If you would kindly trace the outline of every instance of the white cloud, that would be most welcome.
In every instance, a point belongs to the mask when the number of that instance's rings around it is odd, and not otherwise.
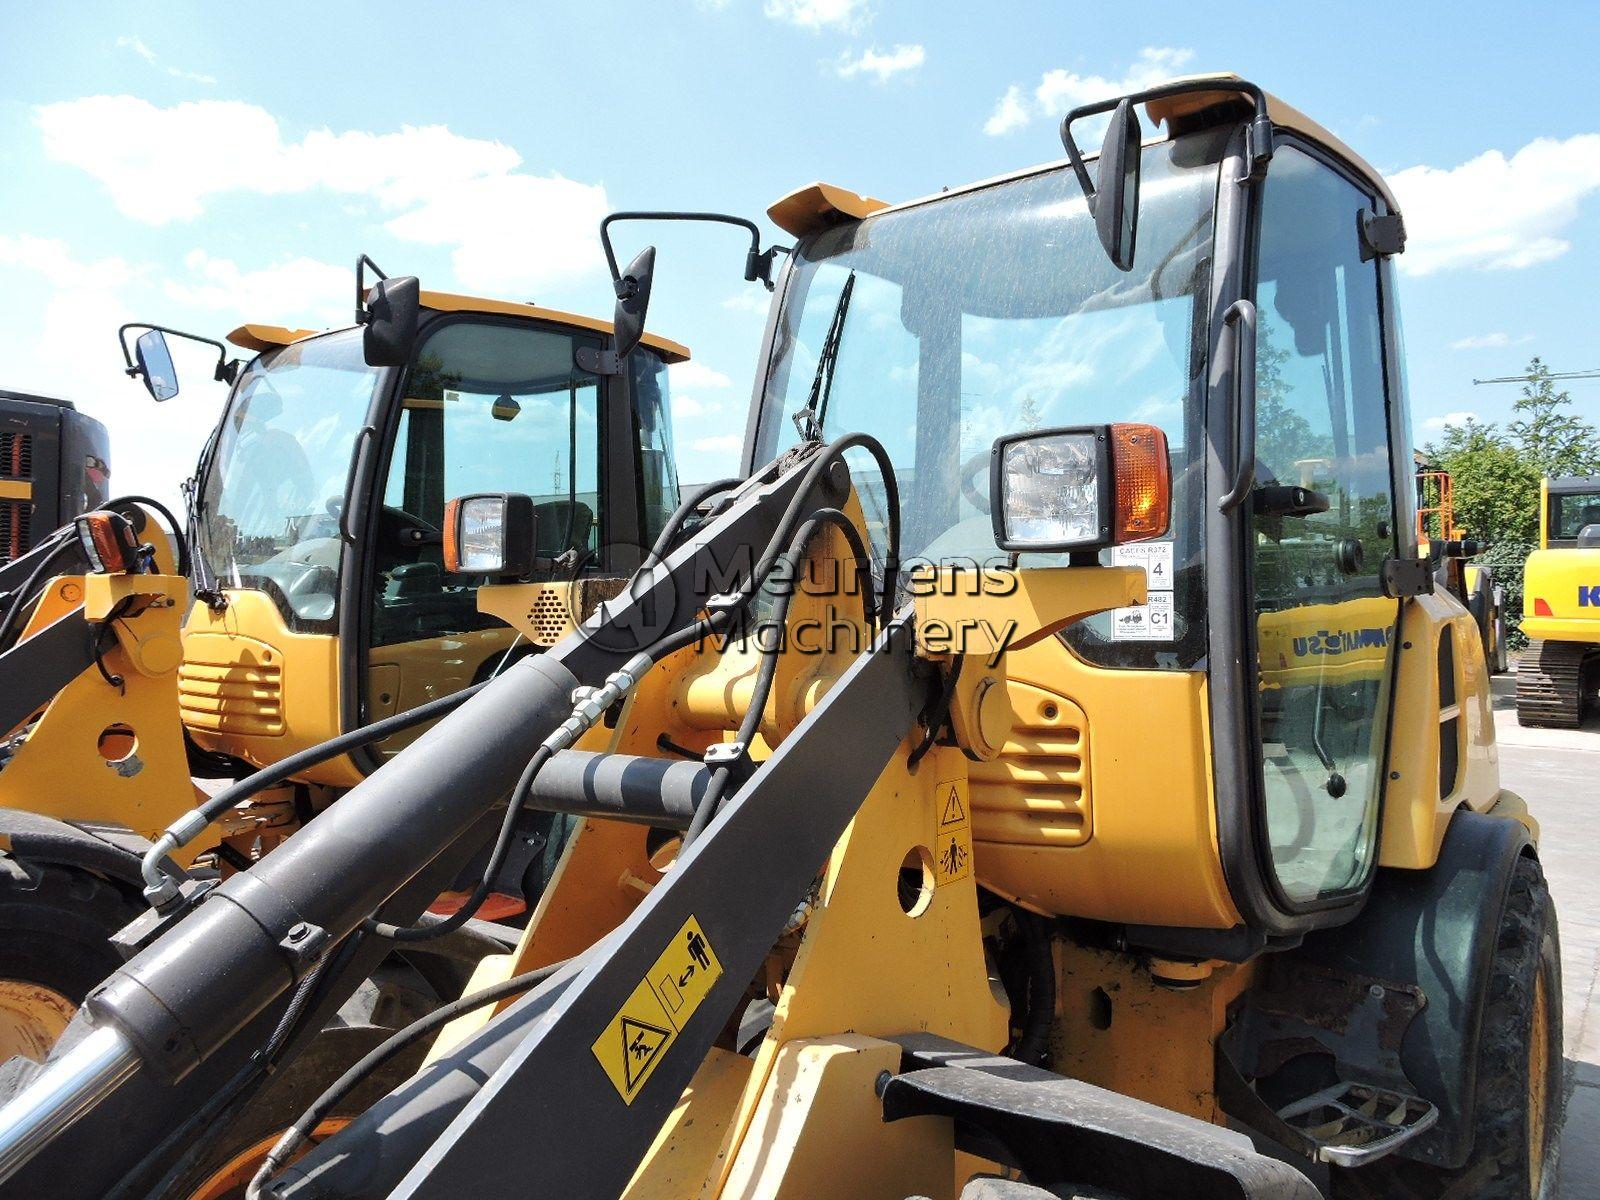
[[[848,79],[864,75],[872,76],[880,85],[896,75],[917,70],[925,61],[925,48],[919,44],[898,44],[888,51],[883,53],[871,47],[853,58],[848,51],[841,55],[834,68],[839,77]]]
[[[1437,416],[1428,418],[1423,421],[1424,428],[1436,431],[1442,431],[1448,428],[1478,421],[1479,417],[1477,413],[1472,411],[1456,411]]]
[[[1572,244],[1562,236],[1578,215],[1580,202],[1600,188],[1600,134],[1580,134],[1562,141],[1539,137],[1507,158],[1500,150],[1490,150],[1449,170],[1421,164],[1396,173],[1390,181],[1405,218],[1409,244],[1398,260],[1402,269],[1419,276],[1450,268],[1519,269],[1546,262],[1565,254]]]
[[[444,126],[403,126],[396,132],[313,130],[297,140],[285,137],[276,118],[260,107],[236,101],[185,102],[164,109],[133,96],[99,96],[42,106],[36,112],[48,158],[84,169],[106,187],[120,212],[153,225],[198,217],[214,197],[232,193],[282,195],[324,190],[371,201],[389,217],[384,228],[402,241],[450,247],[458,283],[472,289],[526,294],[597,268],[601,260],[594,230],[610,207],[603,185],[523,171],[520,154],[501,142],[460,136]]]
[[[217,81],[215,77],[185,70],[163,64],[157,54],[137,36],[119,36],[115,43],[118,48],[125,48],[130,50],[152,66],[163,71],[170,76],[207,85],[214,85]]]
[[[721,303],[722,308],[734,311],[757,314],[764,317],[768,314],[771,303],[771,296],[763,288],[751,287],[727,297]]]
[[[862,27],[872,16],[867,0],[765,0],[763,11],[768,17],[815,32],[830,29],[853,31]]]
[[[691,444],[693,449],[702,453],[723,452],[737,452],[743,447],[743,437],[739,434],[723,434],[703,437],[695,439]]]
[[[1036,118],[1059,119],[1074,107],[1148,88],[1182,73],[1182,69],[1194,57],[1191,49],[1167,47],[1145,47],[1121,78],[1113,79],[1098,75],[1081,75],[1063,68],[1045,72],[1029,97],[1019,85],[1012,85],[998,101],[983,129],[991,136],[1001,136],[1021,128]]]
[[[189,278],[169,279],[163,284],[166,295],[175,302],[203,310],[232,313],[250,321],[281,324],[293,328],[317,328],[348,324],[354,302],[352,275],[348,269],[302,256],[253,270],[242,270],[233,260],[212,257],[198,249],[185,255],[184,264],[190,273]]]
[[[1502,331],[1496,331],[1485,334],[1468,336],[1451,343],[1450,348],[1454,350],[1466,350],[1496,348],[1503,348],[1527,343],[1533,340],[1533,335],[1527,334],[1514,338]]]
[[[705,402],[686,395],[674,395],[671,400],[673,417],[698,418],[720,415],[724,407],[720,401]]]
[[[1017,85],[1011,85],[997,103],[993,112],[984,125],[984,132],[990,136],[1001,136],[1023,127],[1029,122],[1030,118],[1021,87]]]
[[[691,359],[684,362],[673,364],[669,367],[670,382],[674,388],[681,386],[692,388],[725,388],[730,386],[732,381],[727,375],[712,368],[697,360]]]

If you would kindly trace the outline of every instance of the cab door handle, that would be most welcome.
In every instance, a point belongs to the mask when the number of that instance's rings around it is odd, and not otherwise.
[[[1232,332],[1232,412],[1235,443],[1232,479],[1227,491],[1218,501],[1219,512],[1230,513],[1239,507],[1251,492],[1256,472],[1256,345],[1257,309],[1251,301],[1241,298],[1233,303],[1224,314],[1225,328]]]

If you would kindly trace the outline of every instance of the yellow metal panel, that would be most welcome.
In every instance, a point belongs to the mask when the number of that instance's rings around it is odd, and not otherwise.
[[[836,225],[863,218],[889,206],[885,201],[865,196],[831,184],[815,182],[790,192],[768,208],[768,216],[777,226],[793,236],[800,237]]]
[[[0,804],[74,822],[120,824],[154,841],[164,827],[195,803],[197,793],[189,774],[178,711],[176,673],[153,668],[172,657],[160,648],[177,645],[183,604],[168,602],[137,607],[113,625],[115,637],[107,642],[102,659],[108,672],[123,679],[120,687],[110,685],[92,665],[57,692],[0,773]],[[71,575],[51,581],[23,634],[29,637],[84,602],[85,578]],[[187,596],[187,580],[146,574],[131,579],[161,600]],[[192,861],[194,851],[174,855],[181,866]]]
[[[776,1055],[752,1126],[722,1188],[700,1194],[754,1200],[843,1200],[914,1196],[948,1200],[954,1195],[953,1122],[942,1118],[918,1117],[885,1124],[874,1084],[880,1073],[899,1071],[901,1052],[896,1044],[853,1034],[788,1042]]]
[[[1535,550],[1527,559],[1524,578],[1524,612],[1522,630],[1534,639],[1600,643],[1600,549],[1558,548]],[[1549,607],[1549,616],[1535,615],[1535,605],[1539,600]]]
[[[1056,941],[1059,1019],[1051,1034],[1051,1067],[1056,1071],[1203,1120],[1222,1123],[1214,1091],[1214,1043],[1225,1027],[1227,1010],[1251,979],[1253,967],[1211,964],[1190,987],[1176,989],[1158,984],[1148,968],[1127,956]]]
[[[228,605],[220,613],[199,602],[192,607],[183,632],[184,664],[180,671],[180,700],[184,722],[200,745],[264,767],[341,733],[339,644],[335,635],[292,632],[267,594],[250,589],[228,589]],[[354,786],[363,776],[346,756],[307,770],[306,780],[341,787]]]
[[[246,323],[236,328],[227,335],[226,341],[241,348],[259,353],[316,335],[316,330],[294,329],[282,326],[258,323]]]
[[[31,482],[19,480],[0,480],[0,500],[9,500],[24,501],[31,500],[33,496],[33,486]]]
[[[622,1200],[684,1200],[699,1193],[725,1132],[727,1121],[746,1086],[752,1064],[749,1058],[726,1050],[713,1048],[667,1119],[633,1179],[623,1193]]]
[[[1379,866],[1424,869],[1435,864],[1452,813],[1463,805],[1482,812],[1493,806],[1501,795],[1487,667],[1478,628],[1467,610],[1452,596],[1442,591],[1409,600],[1401,615],[1398,675],[1380,839]],[[1451,716],[1457,718],[1458,785],[1441,798],[1439,793],[1440,739]],[[1452,636],[1457,704],[1442,707],[1438,664],[1440,640]]]
[[[423,307],[443,312],[467,312],[522,316],[609,334],[614,331],[611,321],[530,304],[425,290],[420,293],[420,301]],[[646,332],[641,343],[656,351],[669,363],[687,361],[690,356],[689,348],[670,339]]]
[[[804,937],[779,997],[772,1027],[757,1054],[752,1079],[719,1160],[718,1176],[731,1179],[736,1163],[780,1148],[763,1140],[778,1127],[773,1109],[791,1094],[775,1084],[786,1046],[797,1039],[836,1038],[845,1031],[877,1037],[924,1030],[989,1050],[1000,1050],[1008,1037],[1009,1007],[989,984],[972,876],[934,888],[932,862],[949,782],[966,797],[965,758],[954,748],[939,747],[928,753],[915,776],[907,773],[905,752],[897,753],[872,789],[829,860]],[[924,888],[911,916],[900,906],[897,885],[902,867],[921,862]],[[953,1171],[947,1153],[937,1164],[944,1181],[932,1195],[943,1195]]]

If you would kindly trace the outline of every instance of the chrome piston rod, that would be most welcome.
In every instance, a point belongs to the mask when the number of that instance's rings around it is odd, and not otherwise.
[[[0,1111],[0,1185],[4,1183],[49,1142],[133,1074],[140,1061],[129,1040],[113,1026],[101,1026],[90,1033],[44,1068],[40,1075]]]

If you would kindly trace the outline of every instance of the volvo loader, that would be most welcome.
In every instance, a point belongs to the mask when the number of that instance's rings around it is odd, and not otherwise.
[[[1541,481],[1540,547],[1530,555],[1525,566],[1523,628],[1530,640],[1518,663],[1516,701],[1519,724],[1574,729],[1582,723],[1584,711],[1600,684],[1600,476],[1547,478]]]
[[[670,441],[667,366],[688,356],[679,344],[645,334],[626,374],[585,370],[579,360],[603,349],[610,323],[534,306],[419,290],[414,279],[381,280],[368,296],[365,259],[357,268],[358,325],[320,333],[247,323],[228,336],[250,361],[230,360],[224,344],[143,325],[121,331],[129,369],[162,402],[179,392],[167,334],[208,344],[230,395],[187,490],[187,530],[156,501],[139,498],[71,524],[6,568],[0,801],[0,1055],[42,1058],[85,994],[121,961],[107,939],[185,875],[222,876],[247,868],[416,735],[410,713],[432,714],[518,656],[554,645],[638,563],[639,547],[677,502]],[[529,495],[513,581],[496,587],[500,607],[483,611],[475,601],[484,573],[447,574],[442,532],[446,496],[461,489]],[[476,918],[515,918],[548,870],[561,830],[540,814],[521,827]],[[389,737],[318,758],[306,750],[382,720],[397,727]],[[456,995],[462,972],[431,961],[427,991]],[[202,799],[215,824],[196,828],[188,815]],[[437,901],[441,912],[462,906],[470,885]]]
[[[1560,1119],[1561,1009],[1556,923],[1528,807],[1498,782],[1481,637],[1419,548],[1393,286],[1404,223],[1382,178],[1324,128],[1238,77],[1206,75],[1076,109],[1061,128],[1067,160],[894,205],[819,183],[784,197],[769,213],[793,237],[760,357],[741,478],[687,497],[628,586],[546,653],[516,662],[270,856],[118,935],[132,957],[91,994],[54,1056],[0,1113],[0,1178],[13,1196],[182,1195],[183,1164],[221,1137],[262,1073],[250,1056],[267,1040],[283,1076],[393,928],[412,922],[478,843],[477,822],[527,806],[583,818],[515,951],[483,962],[472,992],[378,1046],[225,1184],[252,1198],[657,1197],[1211,1198],[1336,1197],[1536,1197],[1548,1177]],[[385,1064],[426,1045],[426,1064],[353,1119],[346,1105]],[[493,553],[511,526],[488,518],[469,529]],[[1097,157],[1078,147],[1090,119],[1107,122]],[[463,538],[475,495],[453,508]]]

